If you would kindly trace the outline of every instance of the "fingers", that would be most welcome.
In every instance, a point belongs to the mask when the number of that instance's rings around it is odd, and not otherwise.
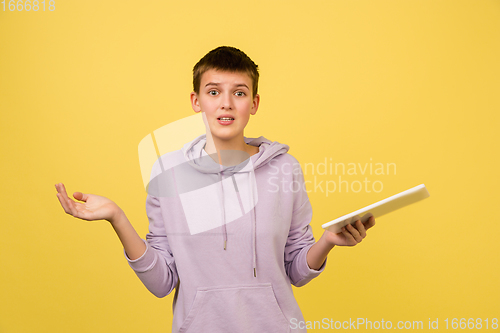
[[[66,190],[63,184],[59,183],[59,184],[55,185],[57,190],[58,191],[57,196],[62,206],[66,213],[76,217],[78,214],[74,201],[68,197]]]
[[[375,219],[372,215],[365,223],[362,223],[359,217],[355,217],[356,221],[354,224],[348,224],[341,229],[341,233],[337,234],[343,236],[344,240],[342,245],[347,246],[353,246],[361,242],[367,235],[366,230],[367,230],[375,225]],[[341,244],[336,244],[339,245]]]
[[[356,228],[359,233],[361,237],[361,240],[365,238],[366,236],[366,229],[363,223],[359,220],[357,220],[355,224],[356,226]]]
[[[360,221],[361,220],[357,220],[356,223],[356,229],[353,225],[349,224],[346,226],[346,230],[349,231],[356,243],[360,243],[366,235],[364,227],[361,224],[361,228],[359,227]],[[364,233],[364,236],[361,234]],[[360,229],[362,230],[361,232]]]
[[[349,224],[346,226],[341,230],[348,244],[353,246],[361,242],[366,236],[366,229],[364,224],[358,219],[355,223],[355,226]]]
[[[365,222],[364,227],[367,230],[375,225],[375,220],[374,216],[371,216],[367,222]]]
[[[61,183],[55,185],[56,188],[58,193],[57,192],[57,197],[66,213],[70,214],[70,209],[68,204],[67,201],[68,197],[63,184]]]
[[[66,190],[63,184],[61,183],[59,183],[55,185],[56,188],[59,194],[61,194],[63,198],[69,197],[67,195]]]
[[[57,193],[57,197],[59,201],[65,212],[69,214],[70,212],[70,210],[66,201],[61,193]]]
[[[354,238],[351,233],[347,230],[347,226],[341,229],[341,233],[344,235],[346,243],[346,245],[352,246],[357,244],[356,240]]]

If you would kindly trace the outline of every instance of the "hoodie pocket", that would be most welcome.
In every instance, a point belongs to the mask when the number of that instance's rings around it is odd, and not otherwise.
[[[283,333],[290,332],[289,323],[279,306],[272,287],[271,283],[264,283],[262,284],[228,286],[213,288],[198,288],[196,294],[194,301],[190,310],[179,330],[179,333],[200,332],[270,332]]]

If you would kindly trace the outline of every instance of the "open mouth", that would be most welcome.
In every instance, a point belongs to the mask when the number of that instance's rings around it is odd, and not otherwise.
[[[222,121],[229,121],[234,120],[234,118],[228,117],[219,117],[221,118],[216,118]]]

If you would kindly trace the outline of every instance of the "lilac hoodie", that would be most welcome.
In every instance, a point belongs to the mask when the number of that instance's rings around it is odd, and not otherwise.
[[[220,152],[245,161],[235,166],[223,166],[216,162],[218,155],[210,156],[205,152],[206,135],[201,135],[180,150],[163,155],[153,166],[146,204],[150,232],[146,236],[147,251],[137,260],[126,259],[145,286],[157,297],[163,297],[175,290],[173,305],[173,332],[305,332],[305,328],[293,330],[291,323],[304,320],[290,285],[303,286],[322,272],[326,263],[318,270],[309,269],[306,259],[306,254],[315,241],[311,229],[312,208],[305,190],[303,174],[299,163],[288,151],[287,145],[262,138],[243,138],[247,144],[259,147],[259,152],[248,159],[248,154],[238,151],[224,151]]]

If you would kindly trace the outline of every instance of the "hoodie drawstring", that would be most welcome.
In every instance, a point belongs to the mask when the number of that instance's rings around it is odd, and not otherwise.
[[[256,278],[256,228],[255,205],[254,199],[253,184],[252,173],[248,173],[249,181],[248,180],[249,188],[249,193],[251,205],[251,210],[252,236],[252,250],[253,274]],[[221,192],[221,198],[220,203],[222,219],[223,225],[222,224],[223,232],[223,238],[224,244],[223,249],[226,250],[227,246],[227,232],[225,216],[224,191],[222,181],[222,165],[219,174],[219,180]],[[235,189],[239,198],[241,199],[238,188],[234,182]],[[242,213],[244,214],[244,210]]]
[[[251,211],[251,217],[253,226],[252,227],[252,239],[253,261],[253,265],[254,277],[256,277],[256,227],[255,206],[253,189],[253,185],[254,183],[252,177],[253,172],[249,172],[251,173],[248,173],[249,178],[250,178],[248,183],[249,185],[250,197],[250,201],[252,206]]]
[[[227,233],[225,217],[225,212],[224,197],[224,193],[222,181],[223,180],[222,175],[222,165],[220,165],[219,180],[219,182],[221,190],[221,201],[220,199],[221,206],[220,204],[222,218],[223,224],[223,249],[226,250],[227,244]]]

